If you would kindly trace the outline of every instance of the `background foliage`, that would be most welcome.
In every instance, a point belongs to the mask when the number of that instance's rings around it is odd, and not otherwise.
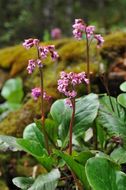
[[[42,40],[44,34],[50,33],[51,29],[57,27],[61,28],[63,36],[71,36],[72,32],[71,26],[75,18],[84,18],[86,21],[96,25],[102,32],[108,32],[111,30],[119,29],[125,26],[126,19],[125,21],[126,11],[125,13],[126,1],[124,0],[89,0],[91,1],[85,0],[69,0],[65,1],[61,0],[20,0],[0,0],[0,46],[2,47],[8,45],[12,45],[21,42],[24,38],[33,37],[37,37]]]

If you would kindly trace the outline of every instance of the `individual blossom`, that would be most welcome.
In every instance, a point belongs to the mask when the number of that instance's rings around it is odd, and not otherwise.
[[[30,38],[29,39],[25,39],[24,43],[23,41],[23,46],[27,49],[29,49],[34,46],[37,46],[39,44],[39,40],[38,39],[34,39]]]
[[[48,102],[51,102],[49,101],[53,98],[44,91],[43,96],[44,100]]]
[[[32,90],[31,94],[34,100],[37,100],[41,95],[41,89],[38,87],[37,87],[33,89]]]
[[[55,49],[55,46],[53,45],[49,45],[48,48],[49,51],[52,59],[53,61],[57,60],[59,56]]]
[[[41,95],[41,88],[37,87],[33,89],[32,90],[31,94],[34,100],[37,100]],[[53,98],[44,91],[43,93],[43,97],[45,101],[49,102],[49,101]]]
[[[41,59],[46,59],[48,55],[49,51],[47,46],[40,46],[39,48],[39,52]]]
[[[54,28],[53,30],[52,28],[51,35],[52,39],[60,39],[62,35],[61,33],[61,29],[59,28]]]
[[[65,100],[65,105],[71,108],[72,108],[72,103],[70,99],[68,98],[66,99]]]
[[[104,42],[104,38],[99,34],[95,34],[97,35],[94,35],[94,37],[97,41],[97,47],[101,47]]]
[[[34,70],[36,66],[36,60],[32,59],[30,60],[29,60],[27,68],[28,73],[31,74],[32,74],[32,73]]]
[[[92,38],[90,37],[94,34],[95,28],[95,26],[87,26],[85,29],[86,35],[87,33],[87,38]]]

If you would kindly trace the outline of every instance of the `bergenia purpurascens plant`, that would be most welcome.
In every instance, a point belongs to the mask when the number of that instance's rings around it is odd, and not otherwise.
[[[38,58],[29,60],[27,68],[28,73],[32,74],[35,68],[38,67],[40,72],[41,83],[41,87],[33,88],[31,94],[36,102],[41,97],[42,107],[42,123],[38,120],[25,127],[23,134],[23,138],[18,138],[0,135],[0,150],[24,151],[33,156],[46,171],[46,173],[36,176],[37,172],[31,177],[17,177],[12,180],[14,184],[21,189],[34,190],[54,190],[58,189],[75,190],[73,189],[82,190],[125,190],[126,184],[126,175],[121,169],[126,162],[126,110],[122,104],[121,107],[115,97],[110,97],[114,108],[113,110],[110,104],[109,97],[103,94],[101,95],[91,93],[87,95],[77,98],[77,86],[83,83],[89,86],[90,76],[87,78],[85,72],[77,73],[72,72],[68,73],[61,71],[60,78],[58,81],[58,91],[66,96],[66,99],[60,99],[55,101],[51,106],[49,114],[48,113],[46,118],[44,114],[43,101],[44,99],[49,102],[51,98],[44,90],[43,85],[43,67],[46,57],[50,54],[53,60],[59,57],[53,45],[45,46],[40,46],[38,39],[27,39],[23,44],[26,49],[30,49],[32,47],[36,47]],[[87,44],[87,61],[89,67],[89,48],[93,39],[97,39],[97,45],[101,46],[104,40],[101,35],[94,33],[96,27],[92,26],[87,26],[82,19],[76,19],[73,32],[76,38],[80,40],[84,34],[86,34]],[[123,90],[125,90],[125,85],[123,85]],[[44,130],[41,130],[42,126],[44,126]],[[88,75],[91,74],[87,72]],[[95,129],[93,133],[91,132]]]
[[[46,145],[46,149],[47,148],[49,155],[50,153],[48,142],[48,138],[44,128],[45,116],[43,103],[44,99],[49,100],[49,95],[48,98],[45,92],[44,91],[43,76],[43,72],[44,60],[48,57],[46,56],[50,55],[52,59],[52,61],[56,61],[59,56],[57,52],[55,50],[55,46],[53,45],[42,46],[38,43],[40,43],[38,39],[34,39],[30,38],[31,39],[26,39],[23,44],[23,46],[27,49],[29,49],[34,46],[35,47],[37,51],[38,59],[33,59],[29,60],[27,68],[28,73],[31,74],[33,74],[32,73],[36,67],[37,66],[38,66],[40,73],[40,80],[41,88],[36,88],[32,90],[32,96],[33,96],[35,100],[40,96],[41,96],[41,110],[42,118],[41,116],[43,129]]]
[[[67,98],[65,102],[66,104],[67,105],[71,107],[72,109],[72,115],[69,128],[69,136],[70,134],[69,143],[69,153],[71,156],[72,152],[72,137],[73,127],[75,112],[75,99],[77,95],[76,86],[77,86],[82,83],[84,83],[88,84],[89,81],[88,80],[86,77],[85,72],[79,73],[72,73],[74,72],[67,73],[63,71],[60,74],[60,79],[58,81],[58,88],[59,92],[63,93]]]
[[[97,42],[97,46],[98,48],[101,47],[104,42],[104,41],[103,37],[99,34],[95,34],[95,26],[89,25],[89,26],[81,19],[75,19],[75,22],[73,26],[73,33],[74,37],[78,40],[82,40],[84,33],[86,37],[86,44],[87,60],[87,77],[89,81],[88,85],[86,86],[88,87],[87,90],[89,94],[91,92],[90,79],[90,56],[89,52],[90,53],[89,49],[92,41],[95,39]]]

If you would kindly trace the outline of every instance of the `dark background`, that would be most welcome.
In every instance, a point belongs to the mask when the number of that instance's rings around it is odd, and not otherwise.
[[[72,27],[71,27],[73,23],[75,18],[83,18],[88,22],[97,26],[99,32],[104,33],[109,33],[116,30],[125,30],[126,22],[126,0],[0,0],[0,47],[5,47],[3,46],[12,45],[21,42],[25,38],[36,37],[42,40],[48,40],[51,29],[56,28],[54,27],[59,27],[62,31],[63,36],[72,36]]]

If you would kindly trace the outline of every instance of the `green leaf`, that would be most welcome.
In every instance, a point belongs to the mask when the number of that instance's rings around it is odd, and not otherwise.
[[[17,139],[17,143],[21,146],[22,150],[23,150],[28,153],[30,154],[38,160],[42,165],[44,167],[49,171],[51,170],[54,163],[54,162],[53,158],[49,157],[47,154],[47,153],[46,149],[42,147],[40,143],[34,140],[28,139]]]
[[[58,180],[60,177],[60,173],[58,169],[53,169],[51,172],[43,175],[38,176],[34,183],[28,190],[55,190],[57,186],[58,182]]]
[[[45,122],[45,129],[48,135],[53,142],[54,143],[56,143],[58,138],[58,127],[57,123],[53,120],[51,119],[46,119]]]
[[[89,184],[87,180],[87,178],[85,172],[85,167],[73,159],[73,157],[69,155],[62,153],[64,152],[56,151],[56,154],[60,156],[66,163],[68,166],[74,173],[82,183],[84,186],[85,190],[89,190],[90,189]]]
[[[124,92],[126,92],[126,81],[124,82],[120,85],[120,89]]]
[[[13,179],[12,182],[18,187],[24,190],[26,190],[31,187],[34,182],[34,179],[30,177],[17,177]]]
[[[61,124],[64,120],[64,124],[66,123],[68,125],[71,118],[72,113],[72,109],[65,105],[65,99],[62,99],[55,101],[51,107],[50,114],[51,112],[51,115],[55,121],[59,124]]]
[[[85,168],[86,168],[86,172],[89,183],[93,189],[94,190],[119,190],[117,189],[116,180],[116,172],[111,162],[108,160],[104,158],[100,158],[94,157],[96,158],[90,158],[87,162]]]
[[[39,129],[35,123],[32,123],[30,124],[24,129],[23,136],[24,139],[28,139],[33,140],[39,143],[40,143],[42,150],[45,146],[43,133],[39,130]]]
[[[121,93],[117,98],[118,103],[122,106],[126,108],[126,93]]]
[[[36,157],[38,156],[39,157],[43,156],[43,154],[47,154],[47,151],[43,148],[42,148],[41,144],[35,141],[36,140],[24,139],[17,139],[17,143],[21,146],[23,150]]]
[[[16,151],[21,151],[22,149],[20,145],[16,142],[18,140],[14,137],[10,136],[0,135],[0,151],[9,151],[7,150]]]
[[[47,171],[50,171],[53,167],[55,163],[55,159],[54,161],[53,157],[45,155],[44,155],[40,157],[39,156],[35,157],[39,162],[40,163],[41,163],[44,168],[46,168]]]
[[[125,112],[123,108],[118,104],[115,98],[111,97],[112,103],[114,110],[113,112],[111,105],[110,104],[109,97],[104,97],[102,99],[99,111],[98,116],[96,120],[97,123],[102,127],[107,130],[107,133],[111,136],[116,136],[120,137],[123,141],[125,148],[126,146],[126,123]]]
[[[111,154],[110,156],[113,160],[119,164],[123,164],[126,163],[126,150],[124,148],[120,147],[115,149],[114,150]]]
[[[119,171],[117,172],[116,173],[116,182],[118,189],[119,190],[125,190],[126,188],[126,174],[120,171]]]
[[[88,95],[78,99],[78,101],[76,103],[76,109],[74,123],[74,129],[73,129],[76,136],[79,136],[80,135],[85,131],[92,126],[92,124],[96,117],[98,112],[99,104],[98,95],[92,93]]]
[[[85,165],[87,161],[89,158],[94,157],[94,154],[90,151],[84,151],[80,153],[76,156],[75,155],[75,160],[80,163],[80,164]]]
[[[94,122],[96,123],[97,131],[97,135],[100,146],[101,144],[102,151],[104,148],[104,146],[106,141],[107,135],[103,128],[98,124],[100,123]]]
[[[51,115],[54,120],[55,121],[59,124],[58,133],[59,137],[61,140],[63,145],[61,146],[64,147],[67,145],[68,141],[69,126],[71,118],[72,113],[72,109],[65,105],[65,99],[60,99],[62,100],[57,100],[52,106],[50,111]]]
[[[14,79],[10,79],[6,81],[3,88],[2,89],[1,94],[8,102],[9,103],[20,103],[22,99],[24,94],[23,91],[23,86],[21,78],[18,78]]]

